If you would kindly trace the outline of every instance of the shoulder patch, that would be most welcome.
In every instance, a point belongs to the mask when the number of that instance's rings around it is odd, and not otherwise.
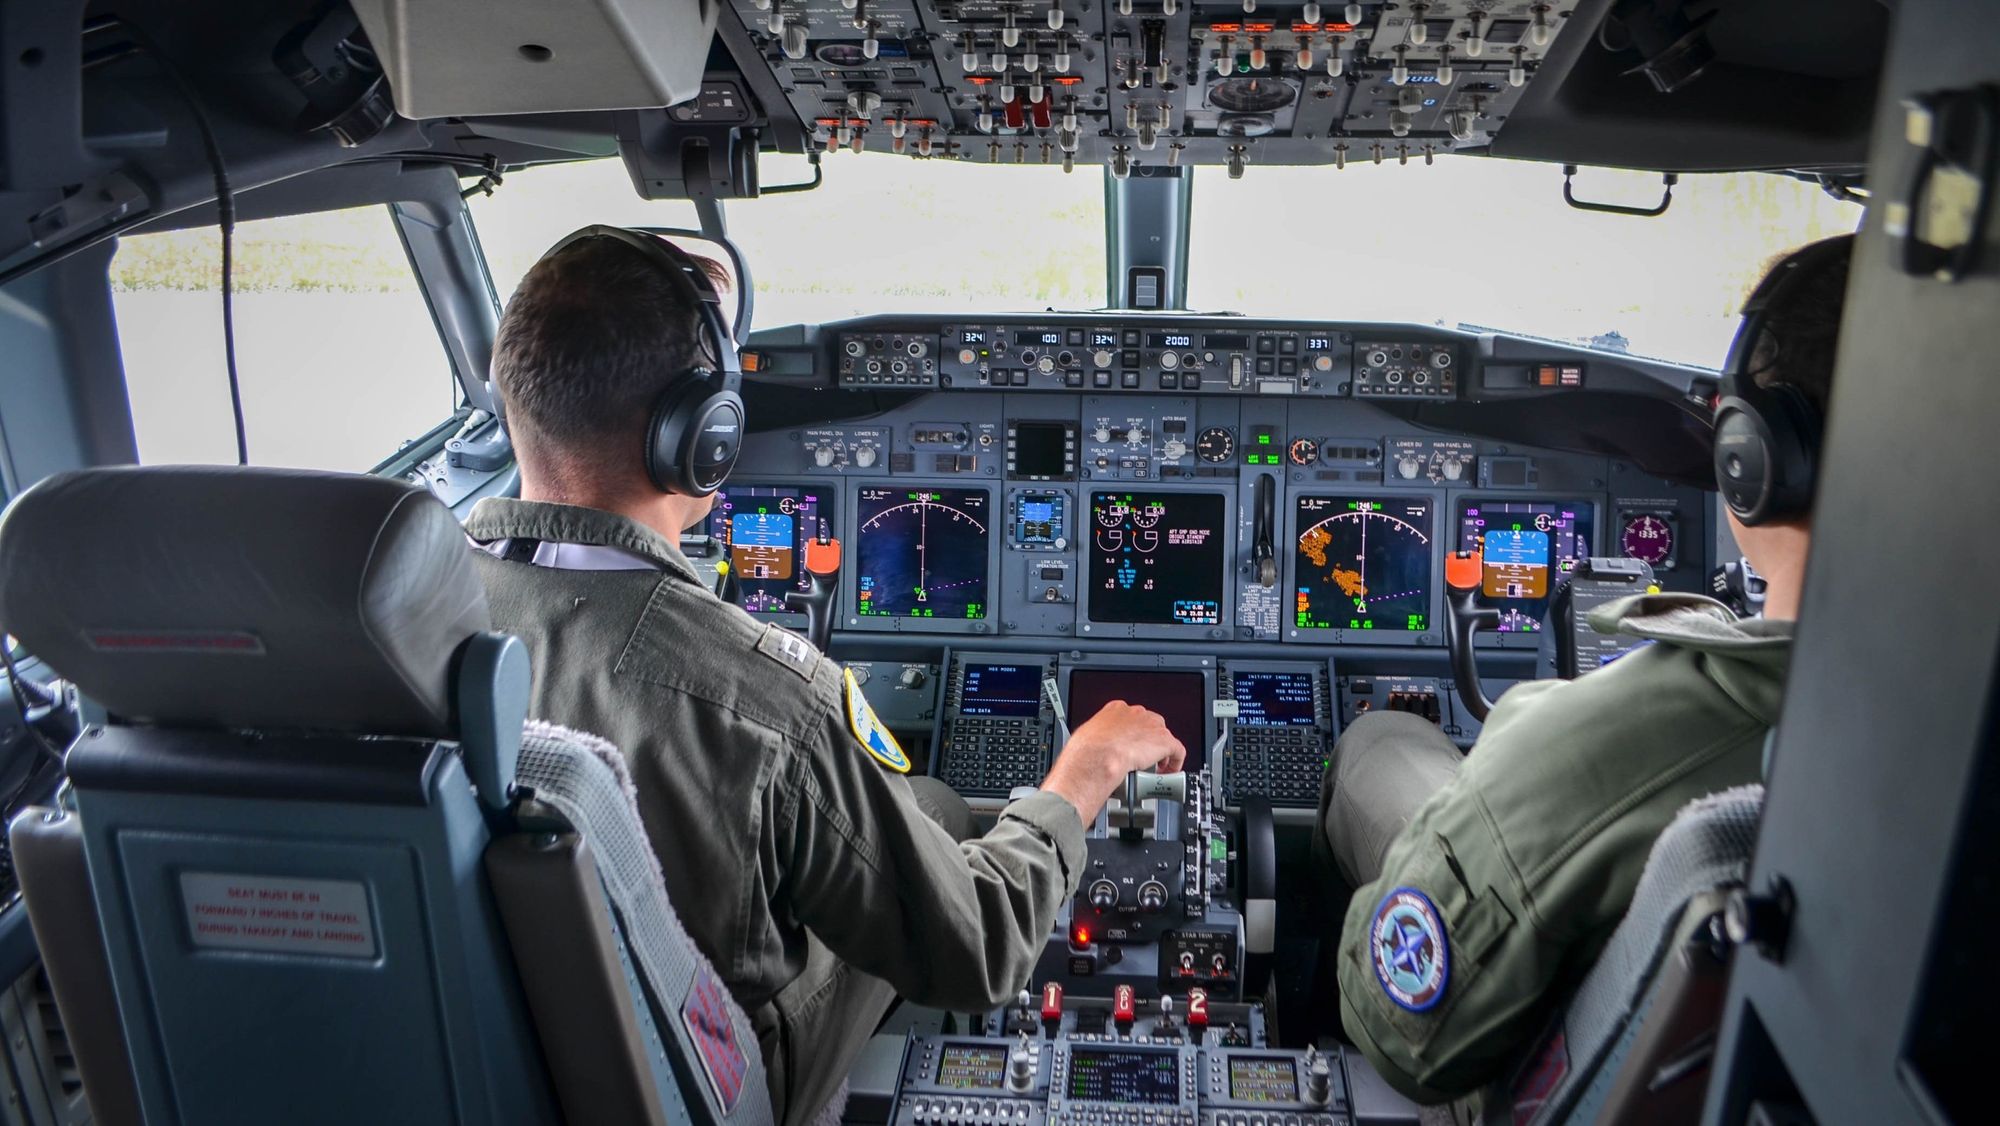
[[[1444,922],[1431,900],[1418,889],[1402,887],[1388,893],[1375,910],[1371,927],[1372,954],[1377,977],[1386,995],[1397,1005],[1411,1012],[1424,1012],[1434,1007],[1442,998],[1449,982],[1449,951]]]
[[[791,632],[776,626],[766,626],[763,635],[756,644],[757,651],[809,683],[812,679],[818,654],[806,640]]]
[[[874,713],[851,669],[843,671],[845,708],[852,733],[873,758],[889,769],[900,774],[907,774],[911,768],[911,761],[890,732]]]

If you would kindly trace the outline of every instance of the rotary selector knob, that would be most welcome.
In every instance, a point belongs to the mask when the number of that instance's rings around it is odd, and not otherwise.
[[[1399,459],[1397,467],[1399,476],[1408,479],[1416,479],[1422,467],[1420,462],[1415,456],[1406,456]]]
[[[860,468],[870,468],[875,464],[878,456],[876,448],[872,446],[861,446],[854,451],[853,458],[855,465]]]
[[[1177,353],[1165,352],[1159,358],[1159,365],[1166,370],[1176,370],[1179,366],[1181,358]]]
[[[975,362],[977,356],[975,350],[968,348],[960,350],[959,357],[959,362],[963,365],[970,365]]]
[[[1093,361],[1095,366],[1100,369],[1107,369],[1112,365],[1114,357],[1113,352],[1107,349],[1100,349],[1093,353]]]
[[[1156,880],[1149,880],[1140,886],[1137,893],[1137,900],[1140,911],[1150,913],[1158,913],[1166,908],[1168,894],[1165,885]]]
[[[1147,436],[1146,431],[1142,428],[1134,426],[1125,432],[1125,441],[1131,446],[1139,446],[1145,443]]]
[[[835,457],[835,451],[833,447],[827,446],[818,446],[813,451],[813,458],[815,466],[823,468],[829,467],[833,464]]]
[[[1056,365],[1054,358],[1045,355],[1041,357],[1037,364],[1038,370],[1044,374],[1049,374],[1054,372]]]
[[[1189,449],[1183,440],[1177,438],[1168,440],[1162,445],[1161,455],[1165,460],[1176,461],[1186,456]]]
[[[1463,478],[1464,466],[1462,459],[1455,457],[1449,457],[1444,460],[1441,466],[1442,474],[1446,479],[1455,481]]]
[[[1008,1089],[1017,1093],[1025,1093],[1032,1089],[1036,1075],[1036,1062],[1025,1033],[1010,1051],[1006,1081]]]
[[[1100,879],[1093,883],[1088,892],[1088,900],[1093,907],[1101,911],[1113,909],[1119,901],[1119,893],[1116,885],[1108,880]]]
[[[1091,434],[1093,441],[1102,444],[1111,442],[1112,437],[1112,433],[1108,426],[1102,425],[1095,427]]]

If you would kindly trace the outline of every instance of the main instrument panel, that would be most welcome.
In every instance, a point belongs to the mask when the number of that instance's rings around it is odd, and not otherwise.
[[[1345,722],[1374,707],[1416,712],[1466,742],[1478,725],[1455,707],[1445,654],[1444,558],[1457,549],[1483,552],[1481,601],[1500,612],[1499,629],[1479,636],[1512,680],[1536,673],[1534,650],[1554,592],[1582,559],[1622,555],[1648,562],[1662,588],[1701,591],[1714,553],[1709,495],[1612,459],[1421,426],[1411,408],[1550,401],[1602,391],[1685,399],[1695,388],[1687,368],[1425,327],[1044,315],[1040,317],[874,318],[827,326],[799,345],[759,345],[758,367],[853,402],[852,418],[753,432],[709,525],[711,549],[732,558],[748,611],[794,625],[783,595],[806,581],[797,563],[807,537],[829,533],[844,542],[832,655],[899,660],[922,668],[928,703],[909,707],[902,668],[870,682],[889,723],[930,742],[931,769],[970,797],[996,800],[1039,779],[1057,748],[1057,721],[1039,686],[1054,677],[1072,705],[1109,691],[1178,718],[1195,761],[1224,733],[1207,702],[1229,701],[1235,716],[1213,777],[1222,804],[1257,795],[1297,809],[1313,804],[1326,750]]]

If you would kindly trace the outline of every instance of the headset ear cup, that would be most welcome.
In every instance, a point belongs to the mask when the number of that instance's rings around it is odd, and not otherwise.
[[[1805,514],[1810,510],[1817,467],[1818,414],[1798,389],[1781,385],[1743,388],[1740,394],[1727,396],[1718,404],[1714,429],[1714,460],[1717,485],[1726,503],[1744,526],[1752,526]]]
[[[745,412],[741,398],[734,390],[718,390],[714,379],[706,377],[690,381],[663,394],[648,428],[645,453],[648,475],[656,488],[679,495],[702,498],[715,492],[727,477],[740,450]]]

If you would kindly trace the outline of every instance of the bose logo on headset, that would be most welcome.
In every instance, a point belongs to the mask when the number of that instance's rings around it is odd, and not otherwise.
[[[641,251],[665,273],[689,288],[694,297],[699,331],[706,336],[706,348],[696,350],[716,358],[716,370],[697,364],[680,373],[655,405],[647,427],[644,453],[647,476],[661,491],[701,498],[716,492],[728,476],[741,449],[738,436],[746,415],[740,393],[742,373],[735,342],[722,312],[721,297],[699,262],[664,238],[646,232],[608,225],[593,225],[572,233],[546,252],[551,255],[580,240],[595,237],[612,237]]]
[[[1781,382],[1760,387],[1751,366],[1773,309],[1788,291],[1851,253],[1852,235],[1818,242],[1792,254],[1774,267],[1745,303],[1743,317],[1723,369],[1714,419],[1714,469],[1718,490],[1742,524],[1750,526],[1806,514],[1811,506],[1824,421],[1821,411],[1801,389]]]

